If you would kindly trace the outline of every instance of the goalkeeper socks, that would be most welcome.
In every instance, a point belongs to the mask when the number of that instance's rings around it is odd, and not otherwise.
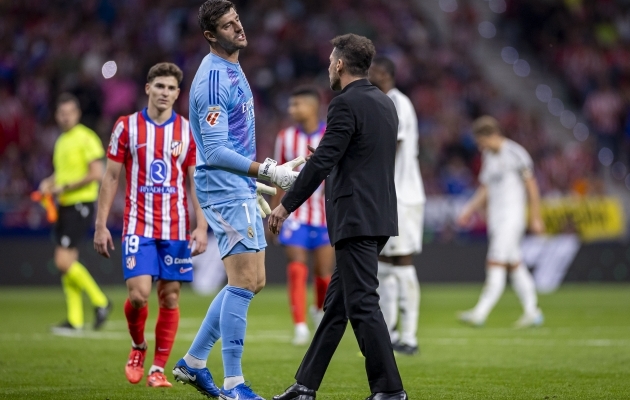
[[[392,270],[397,279],[399,294],[398,301],[400,312],[400,342],[412,346],[417,346],[417,331],[419,314],[420,298],[420,288],[415,267],[411,264],[406,266],[394,266]]]
[[[243,376],[232,376],[230,377],[225,377],[223,387],[224,389],[229,390],[245,382]]]
[[[379,287],[376,289],[380,297],[379,304],[386,324],[391,335],[393,334],[398,318],[398,305],[397,301],[398,297],[398,282],[396,277],[393,272],[394,267],[389,263],[378,261],[378,270],[377,274],[379,282]]]
[[[128,325],[128,329],[133,341],[134,347],[146,346],[144,334],[145,325],[148,314],[148,305],[138,309],[133,307],[129,299],[127,299],[124,305],[124,310]]]
[[[315,304],[318,310],[324,309],[323,307],[327,290],[330,283],[331,278],[330,276],[324,277],[320,277],[316,276],[315,279]]]
[[[482,321],[486,319],[492,309],[496,304],[500,298],[505,288],[507,272],[505,267],[489,266],[486,273],[486,281],[478,302],[473,311],[474,316]]]
[[[71,281],[67,274],[62,274],[61,280],[66,300],[67,312],[67,320],[74,328],[81,328],[84,323],[84,316],[82,298],[82,292],[80,288]]]
[[[108,304],[108,300],[104,293],[101,290],[87,269],[79,262],[75,261],[70,267],[66,273],[69,279],[77,286],[86,292],[93,306],[98,307],[106,307]]]
[[[292,262],[288,264],[287,272],[288,280],[288,287],[290,306],[294,324],[302,323],[306,323],[306,297],[308,273],[308,268],[305,264],[298,262]]]
[[[533,315],[537,313],[537,295],[534,281],[531,274],[524,264],[521,263],[517,268],[511,271],[510,276],[512,285],[522,305],[525,314],[529,315]]]
[[[193,368],[205,368],[206,361],[212,348],[221,336],[220,320],[222,307],[228,286],[226,286],[217,294],[213,300],[189,350],[184,359],[189,366]]]
[[[156,340],[154,360],[153,365],[163,369],[168,360],[177,331],[180,315],[179,308],[172,309],[164,308],[160,308],[155,330],[155,336]]]
[[[241,360],[243,352],[247,322],[247,313],[249,305],[254,295],[254,293],[246,289],[228,285],[222,306],[220,322],[222,342],[222,352],[224,368],[224,375],[227,377],[235,377],[242,376]]]

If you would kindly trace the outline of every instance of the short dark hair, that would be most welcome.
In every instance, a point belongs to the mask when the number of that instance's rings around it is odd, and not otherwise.
[[[394,63],[390,58],[383,56],[377,56],[373,58],[372,64],[373,64],[383,68],[392,79],[395,79],[396,67]]]
[[[296,87],[291,93],[291,97],[300,96],[308,96],[313,97],[319,101],[321,100],[321,96],[319,91],[315,86],[309,85],[303,85]]]
[[[59,107],[63,104],[70,103],[74,103],[76,107],[80,110],[81,110],[80,103],[79,99],[74,95],[68,92],[64,92],[58,96],[56,103],[56,107],[58,108]]]
[[[209,31],[214,33],[216,32],[218,20],[232,9],[236,10],[235,4],[228,0],[207,0],[200,6],[198,14],[198,21],[202,32]]]
[[[492,134],[501,134],[500,124],[494,117],[486,115],[480,117],[473,121],[472,128],[474,135],[483,136],[488,136]]]
[[[338,36],[331,40],[331,43],[334,47],[338,57],[343,60],[349,74],[355,76],[367,76],[370,65],[375,54],[375,48],[371,40],[365,37],[354,34],[347,34]]]
[[[183,73],[181,69],[175,64],[166,62],[162,62],[155,65],[151,67],[147,75],[147,83],[151,83],[156,77],[172,76],[177,80],[178,86],[183,79]]]

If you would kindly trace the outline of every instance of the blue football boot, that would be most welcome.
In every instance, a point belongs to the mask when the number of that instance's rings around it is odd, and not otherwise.
[[[176,381],[193,386],[195,388],[202,394],[210,398],[217,398],[220,394],[220,390],[215,384],[212,376],[210,372],[207,368],[197,369],[189,367],[183,359],[180,359],[176,364],[173,370],[173,374]]]
[[[220,398],[224,400],[265,400],[264,398],[258,395],[250,387],[244,383],[242,383],[229,390],[221,387]]]

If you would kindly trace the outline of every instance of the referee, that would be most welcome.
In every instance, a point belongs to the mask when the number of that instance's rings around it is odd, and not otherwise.
[[[99,329],[106,320],[111,309],[111,303],[101,290],[85,267],[78,260],[79,253],[78,246],[88,231],[92,222],[94,211],[94,203],[97,198],[99,183],[103,174],[103,164],[104,150],[100,139],[94,131],[79,123],[81,115],[79,100],[73,94],[65,93],[58,97],[55,118],[62,132],[54,146],[53,161],[54,173],[40,183],[39,190],[44,194],[52,194],[56,196],[58,205],[58,220],[54,229],[56,246],[54,257],[55,263],[62,276],[62,283],[67,303],[67,320],[52,329],[57,333],[77,332],[84,324],[82,292],[86,292],[95,310],[94,329]]]

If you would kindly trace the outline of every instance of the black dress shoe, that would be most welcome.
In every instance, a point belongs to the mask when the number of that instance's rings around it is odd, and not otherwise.
[[[405,355],[414,355],[418,353],[419,351],[419,347],[417,346],[413,346],[406,344],[398,342],[392,345],[394,351]]]
[[[296,382],[285,390],[284,394],[277,395],[273,397],[273,400],[315,400],[316,396],[316,391],[308,388],[307,387]]]
[[[408,398],[407,394],[404,390],[399,392],[393,393],[374,393],[369,397],[365,400],[408,400]]]

